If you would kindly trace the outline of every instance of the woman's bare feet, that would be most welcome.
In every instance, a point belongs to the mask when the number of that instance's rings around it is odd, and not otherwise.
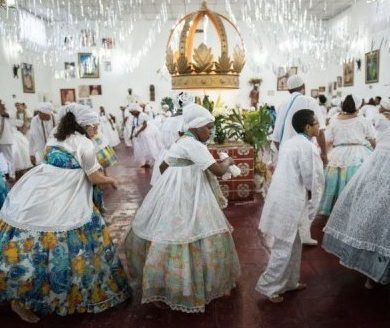
[[[32,323],[36,323],[41,319],[31,311],[22,306],[19,302],[15,301],[12,301],[11,303],[11,307],[14,312],[19,315],[21,319],[27,322]]]
[[[280,303],[284,301],[284,297],[279,295],[276,295],[268,298],[270,302],[275,303]]]

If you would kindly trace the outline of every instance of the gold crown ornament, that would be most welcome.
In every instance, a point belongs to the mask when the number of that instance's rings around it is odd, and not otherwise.
[[[227,18],[222,15],[208,9],[206,1],[204,1],[198,11],[189,14],[182,18],[173,28],[168,39],[166,54],[166,66],[172,77],[172,89],[239,89],[239,76],[245,64],[245,53],[243,40],[236,26]],[[204,33],[204,38],[209,35],[208,30],[204,28],[205,20],[207,25],[210,22],[217,35],[215,47],[210,47],[203,41],[195,45],[198,40],[197,34]],[[225,25],[236,35],[237,44],[234,46],[232,54],[229,57],[228,44],[228,38]],[[220,55],[218,58],[214,55],[218,50],[214,48],[220,48]]]

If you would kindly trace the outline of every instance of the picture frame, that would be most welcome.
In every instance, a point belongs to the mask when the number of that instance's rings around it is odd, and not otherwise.
[[[68,102],[76,102],[76,93],[75,89],[60,89],[61,103],[61,105],[65,105]]]
[[[85,98],[87,99],[80,99],[78,102],[79,104],[89,106],[91,108],[93,108],[93,104],[91,99],[89,98]]]
[[[380,50],[378,49],[365,54],[365,83],[368,84],[375,83],[379,82],[379,74],[380,54]]]
[[[71,79],[76,78],[76,66],[75,62],[66,62],[64,63],[65,73],[65,78],[67,79]]]
[[[25,93],[35,93],[35,81],[33,65],[31,64],[26,63],[22,63],[21,70],[21,77],[23,89],[24,94]]]
[[[102,45],[104,49],[113,49],[115,46],[115,42],[113,38],[111,37],[105,37],[103,38],[102,39]]]
[[[100,85],[89,85],[89,92],[90,96],[93,96],[102,95],[102,86]]]
[[[354,75],[355,63],[356,62],[352,61],[343,64],[343,85],[344,87],[353,86],[354,84]]]
[[[112,70],[112,62],[107,60],[108,61],[104,61],[104,68],[105,72],[111,72]]]
[[[81,98],[88,98],[90,95],[90,90],[89,85],[79,85],[78,88],[78,97]]]
[[[342,86],[342,76],[337,76],[337,84],[338,88],[341,88]]]
[[[319,92],[319,90],[317,89],[311,89],[311,97],[316,98],[318,98]]]
[[[279,73],[277,79],[277,91],[288,91],[287,82],[288,78],[293,75],[296,75],[298,71],[298,67],[294,66],[292,67],[288,67],[283,75],[282,73],[284,70],[284,68],[283,67],[279,67]]]
[[[99,78],[99,58],[91,53],[78,53],[79,74],[80,78]]]
[[[326,89],[326,87],[325,86],[321,86],[318,88],[318,92],[321,93],[325,93]]]

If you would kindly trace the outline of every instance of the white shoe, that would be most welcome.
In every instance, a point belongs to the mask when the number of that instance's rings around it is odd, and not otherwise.
[[[312,238],[309,239],[305,240],[302,241],[303,246],[304,245],[307,245],[314,246],[318,245],[318,241]]]

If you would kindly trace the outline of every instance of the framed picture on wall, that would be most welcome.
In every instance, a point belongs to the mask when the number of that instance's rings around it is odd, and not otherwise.
[[[311,97],[316,98],[317,98],[319,94],[319,90],[317,89],[311,89]]]
[[[68,102],[75,102],[76,100],[76,94],[75,89],[60,89],[61,103],[61,105],[65,105]]]
[[[80,78],[99,78],[99,60],[97,56],[95,56],[91,53],[79,53],[78,55],[79,71]]]
[[[375,50],[365,54],[365,83],[368,84],[373,83],[377,83],[379,80],[379,68],[380,56],[380,52],[379,50]]]
[[[106,38],[102,38],[102,44],[103,48],[108,49],[113,49],[115,45],[114,39],[110,37],[104,37]]]
[[[326,89],[326,87],[325,86],[321,86],[318,88],[318,92],[321,93],[325,93]]]
[[[279,72],[277,80],[277,91],[288,91],[287,85],[287,81],[290,76],[295,75],[297,74],[298,70],[298,68],[296,67],[288,67],[285,71],[283,67],[279,67]]]
[[[91,96],[100,95],[102,95],[102,86],[100,85],[90,85],[89,88],[89,92]]]
[[[88,98],[90,95],[90,90],[89,85],[82,85],[78,86],[78,94],[79,98]]]
[[[71,79],[76,78],[76,66],[75,62],[66,62],[64,63],[65,73],[65,78],[67,79]]]
[[[338,88],[341,88],[342,86],[342,76],[337,76],[337,84]]]
[[[349,86],[353,86],[354,82],[354,66],[355,62],[353,61],[342,64],[344,65],[343,66],[343,75],[344,87]]]
[[[35,83],[33,66],[32,64],[22,63],[21,72],[23,91],[25,93],[35,93]]]
[[[93,104],[91,99],[89,98],[85,98],[87,99],[81,99],[77,102],[80,104],[88,106],[91,108],[93,108]]]

